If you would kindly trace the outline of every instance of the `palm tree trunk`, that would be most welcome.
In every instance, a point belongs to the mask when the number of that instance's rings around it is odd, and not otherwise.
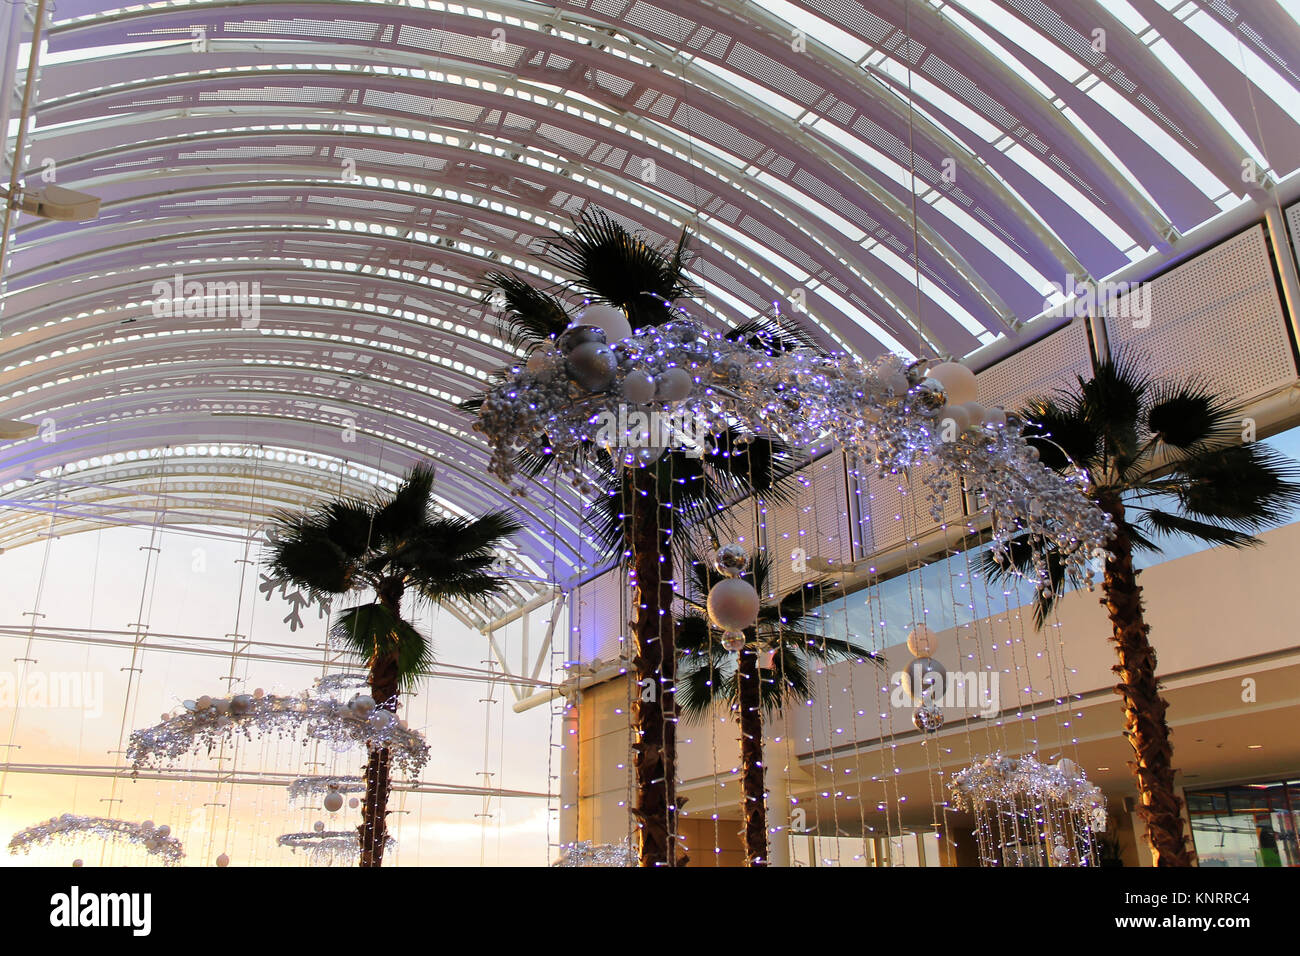
[[[742,767],[742,819],[747,865],[754,867],[767,867],[768,857],[763,756],[763,731],[760,678],[757,647],[749,642],[738,653],[737,671],[738,689],[738,720],[741,736],[740,744]]]
[[[1149,640],[1149,628],[1145,621],[1140,587],[1133,567],[1131,541],[1123,529],[1124,507],[1119,497],[1106,495],[1098,502],[1115,520],[1120,529],[1108,546],[1110,556],[1105,562],[1102,603],[1106,606],[1113,630],[1112,637],[1119,662],[1111,669],[1120,677],[1115,691],[1124,699],[1126,735],[1137,759],[1132,763],[1141,801],[1141,815],[1147,826],[1147,834],[1157,866],[1192,866],[1181,812],[1182,802],[1175,792],[1170,732],[1165,716],[1168,704],[1161,696],[1156,675],[1157,659]]]
[[[391,786],[390,775],[390,749],[377,748],[370,751],[365,772],[365,793],[362,811],[362,824],[358,827],[360,846],[360,867],[365,868],[381,868],[387,836],[386,815]],[[378,706],[396,714],[399,688],[397,655],[389,655],[371,661],[370,674],[371,693]],[[377,595],[380,601],[395,613],[399,613],[402,593],[401,584],[378,590]]]
[[[677,806],[675,788],[676,729],[675,672],[676,661],[675,638],[671,616],[673,559],[669,537],[662,528],[655,468],[635,468],[632,479],[632,569],[635,576],[636,619],[634,627],[637,654],[633,662],[638,687],[632,703],[632,717],[637,739],[633,746],[637,799],[633,811],[640,833],[639,864],[644,867],[683,865],[687,858],[679,856],[675,844]]]

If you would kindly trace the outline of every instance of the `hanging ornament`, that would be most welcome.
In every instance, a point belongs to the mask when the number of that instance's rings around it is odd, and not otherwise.
[[[707,598],[707,608],[710,619],[714,625],[725,631],[741,631],[755,624],[760,605],[760,599],[753,585],[739,578],[730,578],[713,584]]]
[[[527,371],[541,381],[550,381],[557,377],[562,371],[564,366],[564,359],[562,353],[548,347],[536,349],[529,357],[525,365]]]
[[[910,393],[916,403],[924,413],[932,414],[944,408],[948,401],[948,397],[941,383],[933,379],[925,379],[912,388]]]
[[[915,658],[926,658],[931,657],[938,651],[938,637],[926,624],[921,624],[909,633],[906,640],[908,650]]]
[[[349,808],[354,809],[358,808],[360,803],[359,798],[353,797],[349,799],[348,804]]]
[[[567,355],[580,345],[590,343],[606,344],[606,339],[604,331],[598,327],[587,325],[573,325],[564,331],[556,340],[556,344],[560,351]]]
[[[342,808],[343,802],[343,796],[336,791],[328,793],[324,798],[323,806],[326,811],[331,813],[336,812]]]
[[[967,367],[959,363],[945,362],[930,368],[927,373],[928,377],[937,380],[945,389],[950,404],[959,404],[976,401],[978,397],[978,387],[975,374]]]
[[[574,381],[590,392],[603,392],[609,387],[613,380],[617,367],[617,359],[613,351],[605,344],[596,342],[586,342],[577,346],[568,354],[566,366]]]
[[[229,866],[230,860],[229,856],[227,854],[223,853],[216,858],[215,863],[218,868],[225,868]]]
[[[136,823],[99,817],[81,816],[65,813],[45,822],[15,833],[8,845],[10,854],[27,853],[35,846],[93,836],[108,842],[127,842],[143,847],[149,854],[161,858],[166,865],[178,864],[184,856],[183,846],[179,840],[171,836],[170,826],[155,827],[152,820]]]
[[[739,631],[724,631],[722,638],[722,647],[729,652],[738,652],[742,650],[745,645],[746,641],[744,633]]]
[[[917,705],[933,704],[943,696],[946,670],[938,660],[930,657],[923,657],[912,660],[902,674],[902,686],[906,695]]]
[[[913,722],[917,729],[925,733],[933,733],[943,726],[945,719],[941,708],[928,704],[923,704],[914,711]]]
[[[656,377],[655,382],[656,386],[655,399],[660,402],[674,402],[683,400],[689,397],[694,387],[694,380],[689,371],[679,367],[673,367],[665,370]]]
[[[625,376],[622,386],[623,397],[629,402],[638,405],[645,405],[654,400],[656,392],[656,383],[654,377],[647,371],[640,369],[634,369]]]
[[[748,554],[742,545],[730,543],[720,547],[714,554],[713,563],[715,570],[727,577],[739,577],[748,568]]]
[[[625,313],[622,309],[606,302],[595,302],[588,305],[575,316],[575,324],[599,328],[604,332],[606,342],[610,344],[619,342],[631,336],[633,331]]]
[[[937,416],[941,430],[951,432],[943,437],[947,440],[954,440],[972,425],[971,417],[965,406],[948,404],[941,408]]]

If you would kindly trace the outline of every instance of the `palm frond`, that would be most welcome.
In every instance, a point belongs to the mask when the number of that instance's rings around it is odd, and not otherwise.
[[[492,270],[483,276],[482,282],[487,295],[500,297],[504,308],[498,320],[503,337],[511,346],[520,347],[534,346],[559,335],[571,324],[571,318],[560,300],[534,286],[517,274]]]
[[[679,299],[693,297],[697,290],[685,279],[685,266],[688,258],[686,232],[672,248],[655,246],[597,207],[587,206],[573,221],[573,229],[547,237],[541,258],[572,276],[565,286],[574,291],[625,309],[633,329],[661,325],[675,315],[667,306]]]
[[[1027,442],[1039,451],[1041,463],[1059,472],[1072,463],[1088,469],[1098,461],[1101,439],[1100,431],[1084,414],[1077,401],[1065,397],[1060,399],[1042,398],[1029,401],[1020,413],[1026,424],[1024,434]]]
[[[330,629],[332,637],[350,648],[369,665],[375,660],[392,656],[396,658],[399,681],[408,688],[416,683],[421,675],[434,664],[433,648],[430,642],[414,627],[385,605],[376,602],[356,606],[340,612]]]
[[[1260,544],[1259,538],[1235,529],[1152,508],[1139,509],[1141,524],[1153,533],[1168,536],[1179,536],[1234,548],[1241,548]]]
[[[1300,505],[1300,465],[1288,457],[1258,442],[1215,449],[1192,457],[1177,466],[1178,485],[1176,491],[1182,511],[1193,517],[1219,522],[1241,530],[1255,532],[1285,521]]]
[[[1241,414],[1241,409],[1217,394],[1203,381],[1194,379],[1184,382],[1158,382],[1150,385],[1142,415],[1143,424],[1159,444],[1184,451],[1195,450],[1213,443],[1222,443],[1232,437]]]
[[[434,479],[434,472],[432,466],[420,464],[412,468],[395,491],[384,500],[377,502],[373,524],[375,540],[387,542],[399,541],[424,524],[430,512]]]
[[[317,511],[303,515],[277,514],[270,550],[265,563],[274,577],[289,581],[315,598],[344,593],[357,585],[357,566],[331,537],[327,527],[327,517]]]
[[[818,342],[809,330],[791,320],[781,316],[765,315],[752,319],[737,326],[724,334],[727,340],[745,344],[748,348],[763,351],[770,355],[802,349],[818,350]]]

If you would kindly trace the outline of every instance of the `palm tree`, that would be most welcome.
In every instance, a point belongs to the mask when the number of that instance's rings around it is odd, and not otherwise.
[[[503,579],[488,572],[499,546],[522,527],[508,512],[495,511],[473,519],[437,514],[432,504],[433,469],[417,465],[391,495],[365,500],[346,497],[301,513],[280,513],[272,530],[268,564],[274,574],[314,596],[373,593],[376,600],[343,610],[331,625],[331,635],[367,662],[372,695],[378,706],[396,715],[400,689],[409,689],[434,661],[431,642],[402,616],[402,600],[408,590],[434,604],[488,596],[502,591]],[[365,775],[365,793],[359,837],[362,867],[381,867],[386,838],[390,751],[385,747],[370,750]]]
[[[726,429],[710,437],[701,455],[674,448],[644,467],[626,468],[603,450],[592,447],[585,463],[596,490],[590,516],[594,537],[608,558],[623,561],[636,592],[634,676],[640,690],[633,698],[634,760],[637,796],[633,811],[640,835],[639,859],[642,866],[674,866],[685,862],[673,838],[679,806],[675,791],[676,730],[675,641],[672,612],[675,561],[689,554],[689,529],[710,526],[728,502],[758,490],[778,501],[785,490],[780,481],[794,470],[790,450],[778,440]],[[567,232],[546,238],[540,257],[567,278],[543,290],[515,273],[491,272],[484,277],[484,294],[501,302],[503,328],[517,346],[537,346],[562,334],[584,302],[604,302],[623,309],[633,330],[659,326],[682,316],[671,307],[698,294],[685,276],[689,257],[686,231],[672,247],[657,247],[594,207],[586,207]],[[813,345],[806,335],[771,318],[760,318],[730,331],[729,338],[772,351]],[[550,453],[527,453],[521,456],[524,472],[535,477],[554,463]],[[464,407],[475,408],[479,400],[471,399]]]
[[[706,717],[718,703],[726,703],[735,714],[741,735],[742,793],[741,808],[747,865],[754,867],[768,866],[768,854],[763,749],[764,714],[779,714],[789,700],[808,701],[813,694],[813,682],[808,670],[811,663],[855,659],[883,666],[883,656],[848,641],[811,632],[818,618],[816,609],[837,591],[827,582],[810,583],[761,604],[756,624],[745,631],[746,642],[738,652],[728,652],[716,638],[705,615],[706,594],[723,576],[705,560],[697,559],[691,565],[690,585],[683,597],[689,610],[678,622],[676,647],[681,656],[677,701],[687,717]],[[771,572],[770,556],[762,553],[751,558],[745,574],[760,595],[767,595]],[[760,665],[759,654],[771,652],[771,660],[766,666]]]
[[[1136,357],[1122,356],[1102,362],[1091,380],[1078,379],[1077,388],[1031,402],[1021,414],[1027,440],[1038,450],[1043,463],[1063,474],[1084,472],[1090,497],[1114,520],[1117,530],[1104,557],[1102,599],[1111,621],[1119,681],[1115,689],[1124,701],[1125,733],[1136,755],[1133,765],[1149,840],[1158,866],[1191,866],[1179,799],[1175,793],[1170,732],[1156,674],[1157,665],[1133,561],[1134,552],[1160,553],[1157,537],[1181,537],[1236,548],[1260,544],[1255,534],[1280,521],[1300,502],[1300,472],[1289,459],[1254,441],[1243,442],[1242,410],[1197,380],[1178,382],[1152,379],[1143,372]],[[1045,558],[1049,576],[1035,594],[1035,620],[1040,629],[1064,590],[1083,584],[1042,541],[1023,535],[1012,540],[1005,564],[990,556],[985,564],[995,577],[1024,572]]]

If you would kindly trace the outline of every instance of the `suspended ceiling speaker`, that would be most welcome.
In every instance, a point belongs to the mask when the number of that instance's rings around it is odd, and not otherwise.
[[[7,419],[0,419],[0,440],[14,441],[32,437],[37,434],[39,428],[37,424]]]
[[[50,184],[41,189],[23,194],[21,201],[21,210],[43,218],[61,221],[88,221],[98,217],[101,198],[56,185]]]

